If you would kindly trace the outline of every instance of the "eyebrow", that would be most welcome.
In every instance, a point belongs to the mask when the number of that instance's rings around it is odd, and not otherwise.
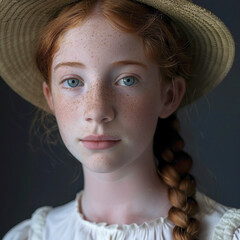
[[[131,60],[121,60],[123,61],[118,61],[111,64],[114,65],[136,65],[140,66],[144,68],[146,68],[148,67],[144,64],[140,62]],[[59,68],[63,66],[68,66],[75,67],[86,68],[86,67],[83,63],[79,62],[63,62],[58,64],[54,67],[54,71]]]
[[[86,67],[83,63],[79,62],[63,62],[58,64],[54,67],[54,71],[56,71],[56,69],[61,68],[59,67],[66,66],[77,67],[86,68]]]
[[[113,63],[112,65],[138,65],[144,68],[147,68],[147,66],[141,62],[130,60],[125,60],[121,61],[118,61]]]

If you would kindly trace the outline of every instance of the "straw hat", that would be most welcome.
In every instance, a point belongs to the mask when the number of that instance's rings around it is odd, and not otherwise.
[[[38,31],[45,25],[56,10],[67,4],[73,2],[73,0],[20,0],[0,0],[0,75],[6,81],[8,85],[22,97],[36,106],[48,111],[49,110],[42,92],[42,86],[43,78],[34,63],[35,42]],[[182,105],[187,105],[210,91],[218,85],[223,79],[231,68],[233,62],[235,49],[233,38],[224,23],[209,11],[186,0],[138,0],[138,1],[154,7],[170,17],[176,24],[186,35],[191,44],[194,54],[193,67],[194,65],[194,76],[187,84],[187,93]]]

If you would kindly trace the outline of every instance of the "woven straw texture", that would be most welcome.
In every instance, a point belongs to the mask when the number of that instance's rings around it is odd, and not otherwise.
[[[42,92],[42,85],[43,79],[35,65],[34,58],[36,38],[39,31],[49,20],[54,12],[63,6],[72,2],[72,0],[10,0],[2,0],[0,3],[0,75],[14,91],[28,101],[44,110],[49,111]],[[198,6],[187,0],[138,0],[138,1],[154,7],[169,16],[185,34],[190,42],[194,57],[193,61],[194,75],[191,80],[187,83],[187,90],[181,106],[184,106],[190,103],[209,92],[221,82],[231,68],[233,62],[235,49],[233,38],[224,23],[213,14],[205,9]]]

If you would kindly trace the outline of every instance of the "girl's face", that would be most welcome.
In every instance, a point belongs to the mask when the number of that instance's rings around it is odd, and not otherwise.
[[[60,44],[60,49],[54,55],[51,72],[51,91],[48,85],[44,82],[44,92],[50,107],[55,115],[63,141],[71,153],[82,163],[83,167],[95,172],[103,173],[111,172],[125,168],[142,160],[149,161],[153,156],[153,137],[159,116],[166,114],[165,104],[166,98],[161,82],[161,77],[157,65],[149,60],[145,55],[142,44],[139,38],[133,35],[125,33],[115,29],[100,15],[94,15],[83,24],[66,32]],[[97,146],[87,146],[83,139],[90,135],[107,135],[119,140],[112,146],[103,142]]]

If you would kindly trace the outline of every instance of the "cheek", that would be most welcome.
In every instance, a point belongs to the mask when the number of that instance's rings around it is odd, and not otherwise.
[[[150,94],[146,94],[148,95],[131,98],[128,98],[127,101],[122,101],[121,105],[122,111],[122,116],[123,120],[128,128],[128,130],[130,126],[130,131],[135,131],[136,136],[141,136],[145,135],[142,133],[151,134],[155,131],[156,126],[161,105],[158,95]],[[135,130],[137,129],[138,131]]]
[[[68,139],[69,135],[71,135],[72,132],[76,124],[78,118],[77,117],[79,102],[76,100],[73,101],[67,98],[66,98],[62,95],[55,94],[53,100],[54,98],[54,105],[55,115],[59,129],[60,132],[63,139],[63,140]]]
[[[154,90],[152,91],[145,92],[137,96],[131,97],[123,104],[122,104],[129,113],[129,114],[133,120],[134,121],[144,120],[150,119],[156,117],[159,113],[159,109],[161,106],[160,100],[160,96],[157,91]]]

